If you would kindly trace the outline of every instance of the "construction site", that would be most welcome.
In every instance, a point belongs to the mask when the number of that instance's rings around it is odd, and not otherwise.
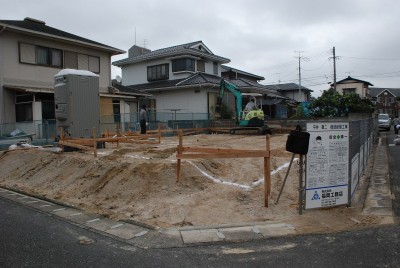
[[[369,177],[363,178],[351,208],[345,205],[328,208],[305,210],[300,216],[299,209],[299,174],[298,155],[295,156],[292,168],[288,171],[290,160],[293,155],[285,150],[288,133],[285,129],[276,129],[272,135],[242,135],[220,134],[223,130],[192,129],[168,135],[159,130],[143,135],[135,133],[103,133],[102,138],[88,139],[61,139],[58,147],[44,147],[36,146],[3,151],[0,157],[0,186],[57,202],[118,221],[138,222],[154,228],[177,228],[187,226],[211,226],[229,224],[243,225],[258,222],[283,222],[292,224],[298,233],[332,232],[389,223],[385,216],[362,214],[363,198]],[[66,152],[64,147],[76,149]],[[282,187],[285,176],[287,179],[286,185]],[[276,201],[281,191],[280,200]]]

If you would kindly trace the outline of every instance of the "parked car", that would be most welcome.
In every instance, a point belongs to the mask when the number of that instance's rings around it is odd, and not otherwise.
[[[379,114],[378,117],[378,123],[379,129],[384,129],[388,131],[390,130],[391,126],[391,120],[389,114]]]

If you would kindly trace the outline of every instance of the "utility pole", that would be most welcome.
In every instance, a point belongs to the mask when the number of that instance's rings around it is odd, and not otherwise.
[[[301,63],[300,63],[302,58],[301,53],[305,52],[303,51],[296,51],[294,52],[298,53],[298,69],[299,85],[299,90],[298,95],[299,93],[299,97],[298,101],[300,102],[302,101],[301,88]]]
[[[336,57],[335,47],[334,46],[332,51],[333,57],[331,57],[333,60],[334,73],[334,77],[332,78],[334,78],[333,87],[334,92],[336,92],[336,75],[337,77],[336,72],[336,59],[339,57]]]
[[[336,92],[336,58],[335,47],[333,47],[333,55],[334,71],[334,92]]]

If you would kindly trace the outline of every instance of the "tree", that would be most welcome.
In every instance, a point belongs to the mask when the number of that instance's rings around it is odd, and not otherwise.
[[[372,113],[374,110],[374,106],[369,99],[361,99],[357,93],[351,93],[343,95],[336,92],[330,91],[324,91],[323,94],[309,105],[309,113],[311,117],[347,117],[349,113]]]

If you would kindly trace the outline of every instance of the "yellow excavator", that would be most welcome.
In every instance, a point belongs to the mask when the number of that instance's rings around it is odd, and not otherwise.
[[[220,83],[220,88],[219,93],[217,99],[217,103],[216,107],[221,107],[223,98],[226,90],[230,91],[234,95],[236,107],[235,108],[235,115],[237,127],[233,128],[229,130],[230,134],[235,134],[236,131],[249,130],[254,130],[258,131],[258,134],[272,134],[272,129],[265,125],[264,118],[264,114],[263,110],[259,107],[257,107],[256,96],[261,96],[261,94],[253,93],[241,93],[236,86],[229,82],[224,79],[222,79]],[[250,96],[254,101],[254,109],[242,109],[242,100],[243,96]]]

